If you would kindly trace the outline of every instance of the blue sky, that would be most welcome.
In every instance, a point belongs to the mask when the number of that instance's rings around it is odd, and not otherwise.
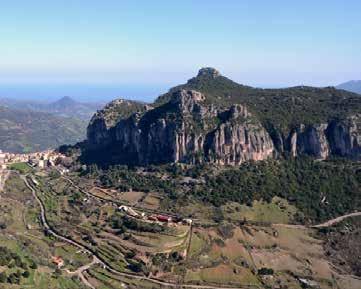
[[[0,83],[5,84],[29,83],[73,84],[150,85],[165,87],[182,82],[194,75],[201,66],[212,66],[218,68],[223,74],[239,82],[257,86],[284,86],[300,84],[327,85],[360,78],[361,56],[361,0],[323,1],[291,1],[193,0],[171,1],[155,0],[131,1],[113,0],[95,1],[91,0],[45,1],[12,0],[0,2]]]

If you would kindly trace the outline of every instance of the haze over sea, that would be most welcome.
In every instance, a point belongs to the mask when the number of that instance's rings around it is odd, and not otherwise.
[[[358,36],[361,30],[360,17],[361,2],[356,0],[343,1],[307,0],[297,2],[281,0],[269,1],[242,1],[234,0],[218,1],[192,0],[172,1],[159,0],[119,1],[114,0],[104,1],[83,0],[73,1],[18,0],[1,2],[0,33],[1,37],[0,52],[0,97],[35,98],[39,100],[60,97],[66,95],[79,99],[107,100],[120,97],[149,101],[176,84],[183,83],[197,72],[200,67],[210,66],[216,68],[224,75],[240,83],[260,87],[280,87],[300,85],[328,86],[359,78],[361,63],[361,41]]]
[[[11,98],[23,100],[36,100],[40,102],[47,102],[56,100],[64,96],[69,96],[76,100],[84,102],[106,102],[118,98],[132,99],[147,102],[151,102],[159,95],[167,90],[172,85],[160,84],[96,84],[58,83],[37,84],[35,83],[17,83],[11,84],[0,84],[0,98]]]

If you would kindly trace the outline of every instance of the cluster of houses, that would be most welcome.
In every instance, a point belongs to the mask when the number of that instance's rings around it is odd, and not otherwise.
[[[7,164],[24,162],[34,167],[44,168],[50,166],[55,166],[59,158],[63,158],[63,155],[53,150],[49,150],[38,152],[24,154],[8,153],[0,151],[0,166],[5,169]]]
[[[128,206],[123,205],[118,208],[119,211],[121,211],[134,218],[146,220],[154,222],[167,223],[175,223],[173,224],[182,223],[191,226],[193,221],[192,219],[184,219],[176,217],[166,216],[168,215],[157,214],[153,214],[148,216],[143,212],[140,213],[135,211],[135,210]]]

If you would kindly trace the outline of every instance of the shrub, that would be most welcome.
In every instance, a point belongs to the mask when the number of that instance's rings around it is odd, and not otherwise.
[[[274,274],[274,270],[271,268],[266,268],[264,267],[258,270],[258,275],[272,275]]]

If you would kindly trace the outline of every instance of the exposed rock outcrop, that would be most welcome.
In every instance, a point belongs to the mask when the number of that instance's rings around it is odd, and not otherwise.
[[[286,141],[285,150],[290,152],[293,157],[304,154],[312,156],[321,159],[325,159],[332,155],[356,159],[361,159],[361,116],[352,116],[345,120],[333,120],[328,123],[317,124],[308,126],[302,125],[291,131]]]
[[[232,165],[239,164],[247,160],[261,160],[272,156],[274,149],[273,143],[267,132],[245,107],[241,105],[234,105],[227,109],[219,110],[205,103],[205,96],[198,92],[181,90],[174,93],[172,99],[166,104],[142,113],[135,113],[129,117],[121,120],[114,126],[108,129],[105,123],[95,121],[88,127],[88,135],[91,139],[92,145],[100,143],[106,146],[111,144],[117,153],[128,157],[125,162],[143,165],[157,163],[179,162],[192,163],[207,161],[222,164],[228,164]]]
[[[288,145],[287,149],[290,153],[294,157],[301,154],[305,154],[313,156],[320,159],[324,159],[328,157],[330,152],[329,146],[326,135],[327,124],[322,124],[318,125],[314,125],[310,126],[301,125],[290,133],[288,141]]]
[[[361,159],[361,104],[359,96],[332,88],[299,87],[280,90],[263,90],[240,85],[228,79],[212,68],[204,68],[199,71],[198,76],[191,79],[185,84],[173,88],[167,93],[159,97],[153,105],[116,99],[94,115],[88,127],[87,151],[102,150],[102,156],[109,155],[113,163],[123,163],[141,165],[176,162],[192,163],[205,162],[234,165],[250,160],[257,161],[287,153],[295,157],[301,155],[309,155],[318,159],[325,159],[333,155],[355,159]]]
[[[333,121],[328,125],[327,132],[327,137],[329,144],[331,153],[335,155],[346,157],[350,157],[354,159],[361,159],[361,115],[352,116],[344,121]]]
[[[202,76],[213,78],[217,78],[215,77],[221,76],[221,75],[218,70],[215,69],[210,67],[205,67],[207,68],[203,68],[199,70],[197,77],[204,77]]]
[[[150,106],[140,102],[132,101],[121,99],[116,99],[106,105],[103,109],[96,112],[90,121],[87,131],[87,135],[88,145],[91,148],[96,149],[100,147],[104,147],[110,145],[114,139],[114,132],[113,128],[117,125],[118,121],[119,121],[132,115],[133,113],[146,111],[151,108]]]

